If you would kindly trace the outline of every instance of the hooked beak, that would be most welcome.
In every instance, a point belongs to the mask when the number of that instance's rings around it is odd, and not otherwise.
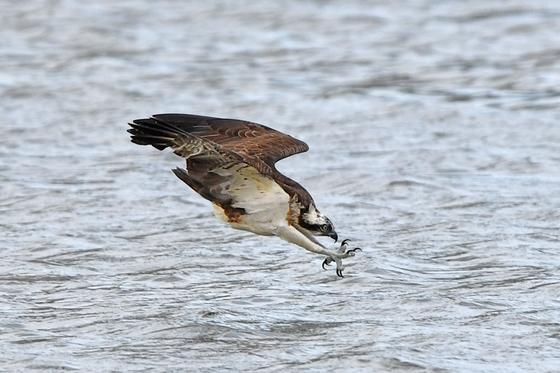
[[[335,242],[337,242],[338,238],[338,236],[336,232],[334,231],[333,231],[329,233],[328,236],[333,239],[334,239]]]

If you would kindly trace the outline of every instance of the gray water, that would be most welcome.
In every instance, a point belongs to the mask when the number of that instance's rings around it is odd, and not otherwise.
[[[278,2],[224,1],[189,2],[177,1],[5,1],[0,4],[0,96],[2,140],[0,144],[0,361],[1,371],[81,370],[86,371],[323,371],[560,372],[560,3],[548,1],[288,1]],[[345,279],[320,268],[322,258],[277,239],[225,228],[213,217],[209,204],[176,179],[169,170],[183,162],[172,154],[129,143],[126,121],[160,112],[184,112],[246,119],[269,125],[308,142],[311,151],[280,162],[278,168],[310,190],[322,212],[332,219],[340,236],[365,250],[346,261]]]

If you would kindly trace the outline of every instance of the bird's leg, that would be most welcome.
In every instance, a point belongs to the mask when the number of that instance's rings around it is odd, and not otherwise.
[[[342,271],[344,268],[342,265],[341,259],[354,256],[357,251],[362,251],[362,249],[358,247],[351,249],[348,244],[349,240],[350,239],[346,239],[342,241],[340,246],[336,253],[332,256],[327,256],[324,260],[322,264],[322,269],[327,269],[324,267],[330,265],[333,261],[336,262],[336,272],[339,277],[345,277],[342,275]]]
[[[340,248],[336,251],[329,250],[320,244],[311,237],[309,237],[302,233],[292,226],[283,226],[278,228],[277,235],[282,239],[300,246],[311,252],[326,256],[323,266],[332,262],[336,262],[336,272],[339,277],[343,277],[342,272],[344,268],[342,265],[342,259],[349,257],[354,256],[356,251],[361,249],[358,248],[349,250],[347,244],[348,240],[343,241]]]

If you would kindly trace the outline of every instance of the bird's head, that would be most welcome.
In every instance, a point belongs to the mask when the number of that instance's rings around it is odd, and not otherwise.
[[[300,226],[310,232],[314,235],[319,236],[327,236],[335,240],[335,243],[338,239],[338,236],[336,232],[332,223],[329,218],[323,215],[312,205],[311,205],[307,212],[304,212],[300,217]]]

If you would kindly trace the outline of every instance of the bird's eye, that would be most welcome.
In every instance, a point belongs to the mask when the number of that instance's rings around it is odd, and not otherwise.
[[[329,224],[324,224],[321,226],[321,230],[324,231],[330,231],[330,227],[331,228]]]

